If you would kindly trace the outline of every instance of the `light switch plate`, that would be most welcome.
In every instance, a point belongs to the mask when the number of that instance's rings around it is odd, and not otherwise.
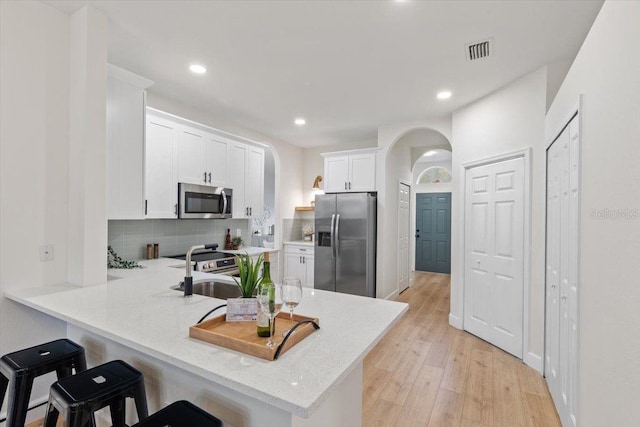
[[[41,245],[40,248],[40,260],[41,262],[50,261],[54,260],[54,245],[52,244],[47,244],[45,245]]]
[[[236,231],[236,235],[237,237],[241,237],[242,235],[242,231],[239,227]]]

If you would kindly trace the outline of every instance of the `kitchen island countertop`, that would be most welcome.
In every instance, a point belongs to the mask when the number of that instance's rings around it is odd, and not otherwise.
[[[407,310],[408,304],[304,288],[304,296],[295,313],[317,316],[320,320],[321,329],[304,340],[276,361],[270,362],[190,338],[189,329],[205,312],[225,301],[197,295],[185,299],[180,292],[169,289],[183,278],[184,270],[177,268],[174,258],[140,262],[146,268],[133,270],[109,270],[110,280],[104,284],[87,287],[63,286],[18,290],[4,294],[10,299],[64,321],[71,325],[157,359],[172,366],[297,416],[308,418],[356,367],[360,367],[365,356]],[[194,280],[211,280],[211,274],[194,272]]]

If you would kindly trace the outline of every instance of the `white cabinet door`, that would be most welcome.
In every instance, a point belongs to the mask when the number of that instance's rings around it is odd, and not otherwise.
[[[246,203],[245,188],[246,184],[247,156],[248,146],[238,143],[233,143],[230,148],[229,157],[229,185],[233,192],[233,205],[232,214],[233,218],[248,218],[248,207]]]
[[[348,190],[349,172],[349,160],[347,156],[338,156],[336,157],[329,157],[325,158],[325,176],[324,189],[326,193],[344,192]]]
[[[177,155],[178,177],[179,182],[204,185],[207,181],[203,167],[203,155],[204,133],[188,127],[179,126],[179,136],[176,147]]]
[[[285,268],[284,277],[294,277],[298,278],[302,281],[304,281],[305,275],[304,265],[302,261],[303,256],[298,254],[289,253],[285,253],[285,263],[284,261]]]
[[[144,113],[144,90],[128,82],[116,78],[110,75],[107,82],[107,124],[106,128],[107,162],[107,219],[144,219],[144,200],[145,196],[144,185],[145,180],[144,159],[144,128],[145,124]]]
[[[210,134],[205,134],[205,139],[203,149],[204,172],[207,173],[207,185],[218,187],[227,187],[228,175],[227,177],[228,167],[228,143]]]
[[[464,329],[522,359],[524,274],[524,158],[517,158],[470,169],[466,172],[465,215]]]
[[[169,121],[147,114],[146,137],[146,178],[145,182],[146,218],[177,218],[177,178],[175,164],[175,153],[176,125]]]
[[[349,170],[348,191],[356,192],[375,191],[376,189],[376,153],[369,153],[365,154],[349,155]]]
[[[303,287],[314,288],[314,257],[310,256],[304,256],[305,275],[302,281]]]
[[[264,204],[264,150],[257,147],[248,147],[247,154],[247,163],[245,195],[245,202],[249,210],[249,217],[258,217],[263,214]]]

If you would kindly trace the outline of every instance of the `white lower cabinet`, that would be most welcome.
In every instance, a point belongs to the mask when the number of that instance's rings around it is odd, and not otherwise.
[[[291,244],[285,243],[284,277],[296,277],[300,279],[303,287],[314,288],[314,251],[313,246],[298,244]]]

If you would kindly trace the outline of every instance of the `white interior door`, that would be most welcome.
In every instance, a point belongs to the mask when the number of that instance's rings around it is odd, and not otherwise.
[[[513,159],[467,169],[465,192],[465,268],[464,291],[464,329],[522,359],[523,343],[524,248],[524,158]]]
[[[409,287],[409,274],[410,270],[409,245],[410,209],[410,186],[404,183],[399,183],[398,223],[399,229],[399,234],[398,250],[399,254],[398,271],[399,279],[398,292],[402,292]]]
[[[579,187],[579,154],[578,121],[575,117],[547,150],[547,231],[546,254],[546,318],[545,375],[558,412],[565,426],[576,426],[577,398],[577,321],[578,261]]]

